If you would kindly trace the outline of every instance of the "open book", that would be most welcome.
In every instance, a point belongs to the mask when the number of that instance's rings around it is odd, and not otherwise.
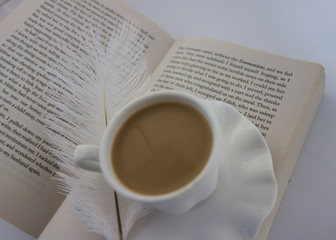
[[[45,124],[41,117],[50,106],[42,98],[49,83],[57,81],[48,75],[48,67],[59,60],[62,45],[69,45],[80,50],[79,40],[83,27],[89,24],[97,24],[107,31],[117,26],[125,18],[135,19],[140,22],[142,37],[148,39],[146,51],[148,64],[152,75],[142,93],[167,89],[191,92],[202,98],[227,102],[236,108],[257,126],[265,138],[270,148],[273,160],[274,169],[278,184],[278,197],[276,205],[260,229],[256,239],[266,239],[286,188],[324,92],[325,80],[323,67],[318,64],[286,58],[222,41],[195,37],[187,37],[175,40],[166,32],[129,7],[116,0],[86,1],[73,1],[40,0],[36,1],[25,1],[0,25],[0,123],[0,191],[0,217],[33,236],[43,239],[62,239],[70,235],[74,239],[98,239],[95,234],[87,232],[86,226],[70,213],[72,207],[66,197],[58,192],[57,183],[53,178],[59,170],[59,163],[49,155],[50,143],[42,130]],[[147,239],[155,239],[155,229],[151,229],[150,223],[141,225],[149,234]],[[131,239],[136,239],[137,235],[132,235]]]

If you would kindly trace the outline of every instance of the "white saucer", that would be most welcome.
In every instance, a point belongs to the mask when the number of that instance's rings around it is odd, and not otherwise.
[[[191,211],[183,214],[168,214],[156,211],[135,223],[135,224],[129,235],[128,240],[221,240],[237,240],[254,239],[259,228],[265,218],[273,208],[276,199],[277,191],[277,186],[273,170],[272,158],[268,147],[264,139],[257,128],[248,120],[235,109],[228,104],[216,101],[206,101],[215,112],[220,120],[223,136],[223,147],[227,155],[229,160],[223,160],[220,171],[218,184],[214,193],[209,198],[195,206]]]

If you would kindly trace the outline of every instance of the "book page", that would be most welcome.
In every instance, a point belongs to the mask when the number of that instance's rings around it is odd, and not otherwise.
[[[49,151],[51,144],[44,133],[45,123],[42,117],[46,111],[55,110],[43,98],[49,83],[57,83],[62,90],[62,82],[49,73],[50,67],[57,65],[58,61],[62,61],[62,46],[67,46],[76,51],[81,51],[81,34],[85,32],[90,25],[98,25],[101,29],[106,40],[109,35],[122,21],[126,17],[139,22],[142,29],[138,39],[145,42],[148,56],[148,63],[150,70],[154,68],[173,41],[171,37],[155,25],[118,1],[61,1],[50,0],[46,1],[25,1],[0,25],[0,67],[1,71],[0,86],[0,137],[0,158],[0,187],[1,191],[0,200],[1,205],[0,216],[10,223],[35,237],[39,235],[65,197],[60,194],[56,186],[55,173],[60,170],[57,157],[52,157]]]
[[[104,237],[88,230],[88,227],[73,214],[75,211],[73,204],[70,202],[70,198],[66,198],[61,206],[57,211],[49,223],[39,237],[38,240],[52,240],[69,239],[92,240],[101,240],[105,239]]]
[[[322,68],[320,65],[296,60],[278,56],[241,46],[221,41],[198,38],[184,38],[176,41],[153,75],[153,82],[149,91],[155,91],[165,89],[175,89],[190,92],[202,98],[226,102],[237,108],[240,112],[257,126],[269,145],[272,154],[274,167],[276,173],[279,166],[279,161],[283,158],[288,144],[299,119],[301,112],[313,86]]]
[[[272,211],[263,223],[256,239],[266,239],[284,194],[300,153],[324,92],[325,83],[324,68],[318,64],[283,57],[221,41],[197,38],[185,38],[176,41],[153,75],[152,83],[149,87],[149,91],[156,91],[166,89],[172,89],[190,92],[201,98],[222,101],[232,105],[257,126],[269,145],[272,157],[274,170],[278,184],[278,195],[276,203]]]

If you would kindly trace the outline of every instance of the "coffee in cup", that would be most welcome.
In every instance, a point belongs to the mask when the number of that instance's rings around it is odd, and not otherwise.
[[[185,104],[174,102],[161,102],[146,107],[133,114],[123,123],[116,136],[113,143],[111,155],[112,166],[119,180],[128,188],[141,194],[156,195],[168,193],[178,189],[187,184],[200,173],[209,159],[212,147],[212,134],[211,129],[205,117],[198,111],[194,108]]]
[[[101,171],[110,187],[123,197],[137,202],[147,207],[173,213],[186,212],[199,202],[210,196],[216,186],[220,159],[224,157],[221,144],[221,133],[218,121],[213,109],[209,107],[208,102],[186,93],[175,91],[163,91],[152,93],[139,98],[126,105],[110,122],[103,135],[100,146],[92,145],[78,145],[74,155],[74,160],[77,165],[88,170]]]

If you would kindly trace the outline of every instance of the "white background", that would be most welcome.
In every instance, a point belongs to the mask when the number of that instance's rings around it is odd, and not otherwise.
[[[299,59],[321,63],[326,68],[326,87],[325,94],[289,185],[270,233],[268,240],[336,240],[336,234],[336,120],[336,0],[284,0],[280,1],[266,0],[171,0],[164,1],[151,0],[123,0],[127,3],[161,26],[175,38],[193,35],[225,40],[281,55]],[[32,240],[33,239],[0,219],[0,239]],[[0,7],[0,22],[12,10],[20,0],[11,0]]]

